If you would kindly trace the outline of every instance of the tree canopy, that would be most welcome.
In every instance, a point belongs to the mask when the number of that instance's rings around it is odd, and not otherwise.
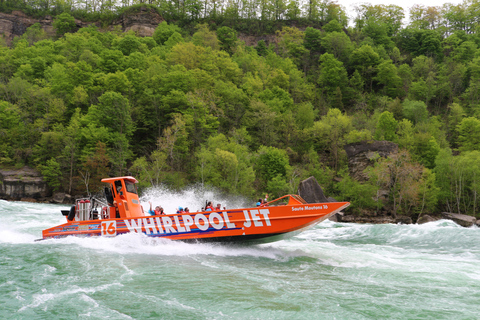
[[[29,13],[54,15],[55,37],[49,37],[38,24],[31,26],[9,46],[0,42],[0,167],[29,165],[38,168],[52,188],[70,193],[97,192],[98,185],[84,183],[110,175],[136,174],[143,181],[142,186],[165,184],[177,189],[192,183],[215,186],[225,191],[254,198],[256,194],[266,192],[276,195],[295,191],[299,180],[314,175],[330,195],[361,203],[357,208],[384,209],[414,217],[426,212],[445,209],[474,215],[478,207],[478,158],[480,135],[480,40],[475,12],[479,3],[470,1],[457,6],[430,7],[416,6],[410,9],[411,23],[402,28],[405,11],[400,6],[363,4],[357,7],[353,26],[348,26],[348,18],[343,7],[332,1],[288,2],[243,2],[241,6],[233,2],[179,2],[151,1],[149,5],[124,1],[87,1],[81,6],[69,1],[0,1],[1,10],[22,9]],[[165,18],[150,37],[139,37],[134,32],[102,31],[93,26],[77,29],[74,18],[90,19],[111,17],[138,10],[141,6],[156,10]],[[398,143],[401,152],[386,159],[371,156],[375,165],[365,182],[349,178],[345,144],[375,139]],[[388,200],[377,197],[381,190],[391,190]],[[358,193],[370,198],[359,201]]]

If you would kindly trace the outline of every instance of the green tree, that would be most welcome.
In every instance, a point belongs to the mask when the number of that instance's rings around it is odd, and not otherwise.
[[[207,24],[200,24],[196,27],[197,31],[193,34],[192,39],[192,41],[195,45],[205,47],[209,47],[214,50],[219,50],[220,48],[220,42],[217,37],[217,34],[214,32],[209,30]]]
[[[396,141],[397,137],[396,132],[398,124],[394,117],[392,113],[388,111],[384,111],[380,116],[377,123],[375,134],[375,139],[378,140]]]
[[[314,125],[311,129],[310,134],[317,148],[321,149],[322,148],[329,150],[333,164],[333,168],[338,171],[340,158],[345,154],[343,148],[346,142],[347,135],[353,128],[352,123],[352,119],[346,115],[342,114],[339,109],[330,109],[325,117],[324,115],[321,120],[314,123]]]
[[[428,117],[428,112],[427,107],[425,103],[421,101],[411,101],[407,99],[407,100],[404,101],[402,105],[403,109],[403,114],[406,119],[410,120],[413,124],[417,124],[421,122],[426,121]]]
[[[378,187],[389,191],[389,199],[392,206],[392,213],[393,219],[397,217],[398,212],[409,215],[413,214],[420,203],[421,199],[421,195],[420,191],[422,185],[421,180],[423,167],[413,161],[407,151],[403,150],[386,158],[380,158],[373,169],[369,173],[371,182],[376,183]]]
[[[198,160],[197,163],[196,174],[202,183],[207,185],[214,186],[231,193],[237,193],[249,196],[253,195],[253,190],[252,185],[255,179],[255,175],[251,161],[252,157],[248,150],[248,148],[231,140],[227,139],[222,133],[215,136],[211,136],[196,154]]]
[[[349,37],[342,31],[340,32],[330,32],[325,35],[321,40],[321,44],[323,48],[327,51],[327,53],[333,54],[335,58],[341,61],[345,64],[347,64],[354,49],[354,46],[351,41]]]
[[[371,89],[377,65],[381,62],[380,57],[373,49],[370,45],[364,45],[359,48],[354,50],[350,58],[350,62],[353,68],[359,71],[361,76],[365,80],[367,87]]]
[[[320,67],[319,84],[320,86],[328,96],[332,97],[335,92],[337,88],[343,89],[348,81],[348,77],[347,72],[342,62],[337,60],[332,54],[326,53],[320,57]]]
[[[399,89],[403,80],[398,76],[397,69],[391,60],[386,60],[378,65],[377,75],[375,78],[379,84],[383,85],[383,92],[390,97],[394,98],[398,96]]]
[[[234,49],[238,40],[237,37],[237,33],[235,30],[225,26],[221,27],[216,31],[218,39],[220,42],[220,48],[225,51],[229,53],[230,55],[233,54]]]
[[[256,171],[258,175],[263,183],[262,185],[266,186],[268,182],[274,179],[278,180],[277,176],[285,177],[289,168],[289,160],[285,150],[280,149],[273,147],[269,147],[261,146],[258,152],[256,163]]]
[[[61,186],[61,180],[62,172],[59,164],[54,158],[50,158],[52,159],[47,160],[46,164],[40,166],[40,170],[44,178],[47,183],[54,191],[58,191]]]
[[[52,24],[56,31],[57,35],[61,36],[68,32],[72,32],[77,28],[74,17],[69,14],[70,13],[64,12],[63,12],[55,18]]]
[[[156,44],[163,45],[175,32],[180,33],[183,31],[179,28],[179,27],[173,24],[169,24],[165,21],[163,21],[163,22],[159,24],[155,30],[153,35],[153,39],[158,43]]]
[[[463,119],[457,127],[458,135],[458,140],[459,150],[463,152],[466,151],[473,151],[475,150],[480,151],[480,120],[474,117],[469,117]]]

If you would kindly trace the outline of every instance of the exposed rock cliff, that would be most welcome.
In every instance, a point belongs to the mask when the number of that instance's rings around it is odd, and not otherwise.
[[[365,181],[369,179],[363,171],[368,167],[373,165],[375,160],[378,156],[386,158],[391,154],[398,152],[398,145],[392,142],[386,141],[375,141],[369,142],[365,141],[346,145],[344,149],[347,152],[349,172],[352,177],[359,181]]]
[[[54,20],[51,16],[47,16],[41,19],[32,18],[19,11],[14,11],[10,14],[2,13],[0,11],[0,35],[4,35],[7,45],[11,44],[14,38],[22,35],[26,32],[27,28],[36,23],[40,24],[43,30],[45,30],[48,35],[55,36],[55,31],[52,25]],[[107,30],[111,30],[120,27],[122,31],[126,32],[131,30],[135,31],[138,36],[152,36],[155,29],[164,19],[153,9],[142,7],[138,12],[134,13],[124,14],[107,27]],[[75,21],[78,29],[93,24],[100,28],[101,27],[100,22],[86,22],[76,19]]]
[[[156,28],[164,19],[153,9],[142,7],[139,12],[126,14],[122,15],[119,19],[115,20],[109,28],[110,30],[120,25],[124,32],[133,31],[139,36],[145,37],[148,36],[152,36]]]
[[[0,198],[8,200],[29,200],[31,201],[44,200],[52,194],[42,177],[41,174],[32,168],[25,167],[19,170],[0,170]]]

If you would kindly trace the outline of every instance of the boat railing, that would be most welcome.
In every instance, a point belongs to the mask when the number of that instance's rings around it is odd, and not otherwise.
[[[75,220],[78,221],[95,220],[110,219],[110,210],[103,210],[103,208],[108,207],[108,203],[102,200],[92,197],[88,198],[82,198],[76,199],[76,205]],[[100,213],[98,212],[100,207]]]
[[[271,201],[264,204],[266,206],[291,205],[303,204],[307,204],[307,202],[302,198],[298,195],[290,194],[287,195],[286,195]]]

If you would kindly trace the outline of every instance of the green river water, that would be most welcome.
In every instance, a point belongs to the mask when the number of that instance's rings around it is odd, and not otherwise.
[[[0,319],[480,319],[480,228],[463,228],[447,220],[420,225],[366,225],[324,222],[291,239],[268,244],[238,247],[216,244],[191,244],[148,238],[133,234],[110,238],[71,238],[35,242],[41,235],[41,230],[64,222],[59,209],[69,209],[64,206],[0,201]],[[163,206],[171,211],[180,200],[192,207],[198,205],[191,194],[170,195],[153,193],[141,200],[148,206],[147,199],[162,200]]]

